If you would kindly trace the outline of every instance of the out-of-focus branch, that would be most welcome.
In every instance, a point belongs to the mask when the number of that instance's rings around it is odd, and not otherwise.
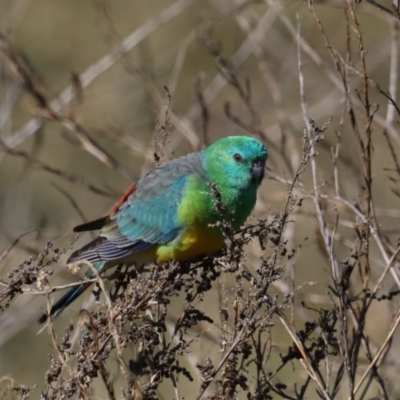
[[[91,84],[97,78],[110,68],[128,52],[154,32],[160,27],[179,15],[195,2],[195,0],[178,0],[169,7],[129,35],[122,41],[121,46],[115,49],[84,71],[79,77],[80,86],[84,88]],[[19,145],[38,130],[42,124],[43,120],[39,117],[34,117],[21,128],[8,137],[6,143],[8,147],[13,148]],[[50,102],[49,107],[56,112],[61,112],[63,106],[67,105],[75,96],[76,92],[72,84],[64,89],[56,99]]]

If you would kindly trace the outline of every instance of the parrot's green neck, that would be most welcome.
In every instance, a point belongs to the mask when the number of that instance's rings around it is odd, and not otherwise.
[[[243,223],[244,223],[254,207],[256,200],[256,188],[255,186],[246,190],[242,189],[237,189],[232,187],[221,185],[211,185],[211,188],[209,185],[209,196],[213,215],[216,220],[221,220],[225,219],[231,222],[233,230],[238,230]],[[223,215],[225,210],[226,215]]]
[[[183,197],[181,206],[179,208],[179,218],[185,221],[189,221],[193,224],[200,222],[207,225],[215,223],[219,221],[227,220],[231,223],[233,230],[238,230],[245,221],[253,208],[256,200],[256,186],[244,190],[218,184],[207,182],[200,178],[195,176],[188,177],[187,186]]]

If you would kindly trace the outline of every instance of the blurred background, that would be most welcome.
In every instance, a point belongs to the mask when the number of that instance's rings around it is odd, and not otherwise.
[[[203,149],[208,144],[226,135],[249,134],[262,139],[269,148],[268,173],[262,186],[254,217],[270,216],[283,210],[287,196],[287,186],[301,162],[305,124],[300,102],[298,59],[298,44],[301,49],[304,88],[309,115],[320,127],[330,119],[324,142],[318,146],[318,181],[327,196],[335,194],[332,150],[341,134],[339,165],[341,196],[353,204],[364,199],[364,171],[358,140],[351,129],[343,86],[317,20],[304,1],[169,0],[93,1],[1,0],[0,5],[0,136],[9,151],[0,149],[0,231],[0,279],[7,282],[7,274],[22,261],[41,252],[48,240],[66,253],[57,265],[51,284],[64,284],[77,279],[65,267],[65,260],[71,248],[88,240],[88,236],[75,237],[72,229],[75,225],[105,215],[128,186],[154,166],[154,141],[164,125],[169,135],[163,153],[163,160]],[[37,399],[49,364],[46,354],[53,351],[47,334],[36,335],[38,328],[36,321],[46,303],[42,296],[22,295],[0,314],[0,376],[11,376],[18,384],[37,385]],[[309,195],[286,229],[293,248],[303,245],[289,266],[285,264],[281,282],[276,283],[277,294],[291,293],[293,287],[303,287],[297,292],[316,304],[329,306],[331,300],[327,294],[331,271],[329,261],[321,247],[313,202]],[[370,99],[376,112],[373,124],[373,187],[376,215],[388,240],[397,240],[400,214],[397,181],[390,172],[395,166],[384,132],[390,137],[394,153],[398,152],[400,141],[398,116],[388,109],[388,100],[375,88],[370,89]],[[389,89],[391,64],[396,71],[398,46],[397,27],[390,13],[364,1],[357,5],[357,15],[363,37],[368,75],[386,93]],[[362,80],[359,74],[358,42],[353,35],[348,41],[346,1],[316,1],[315,9],[327,38],[341,59],[348,61],[348,88],[361,127],[365,120],[359,97],[363,96]],[[339,260],[346,257],[356,238],[357,217],[341,204],[336,203],[341,218],[334,244]],[[374,307],[367,325],[368,335],[378,344],[386,337],[394,305],[383,301]],[[241,86],[251,94],[247,104],[219,65],[212,46],[227,60]],[[70,320],[76,321],[78,309],[90,302],[89,295],[65,312],[54,324],[60,334]],[[371,244],[371,277],[376,280],[386,265],[375,245]],[[271,364],[291,340],[277,328],[273,337],[276,354],[271,355]],[[36,97],[27,91],[14,60],[25,66],[38,93]],[[198,357],[202,362],[213,350],[218,360],[219,344],[210,342],[199,346]],[[311,194],[313,189],[309,167],[301,177],[300,194]],[[335,219],[334,203],[327,200],[324,205],[331,230]],[[37,102],[41,97],[55,110],[56,116],[44,115]],[[256,241],[250,249],[249,264],[263,253]],[[296,382],[296,374],[288,369],[280,376],[289,384]],[[257,128],[250,132],[227,115],[227,102],[231,116]],[[212,310],[216,299],[210,296],[202,307]],[[393,281],[388,277],[382,284],[387,291],[392,289]],[[300,327],[308,318],[306,314],[295,318]],[[392,83],[392,95],[396,100],[397,80]],[[391,2],[382,0],[384,6],[391,11]],[[354,289],[361,289],[362,283],[355,280]],[[355,56],[351,61],[346,58],[347,51]],[[170,111],[167,121],[165,117],[168,106]],[[191,399],[189,387],[185,395]]]

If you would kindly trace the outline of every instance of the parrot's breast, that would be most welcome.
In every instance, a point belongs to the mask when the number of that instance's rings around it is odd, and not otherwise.
[[[166,262],[171,260],[184,261],[192,260],[200,256],[211,255],[222,249],[225,245],[224,237],[219,227],[213,226],[218,222],[224,220],[222,212],[216,209],[216,198],[211,192],[209,183],[197,174],[193,174],[186,177],[183,192],[177,207],[176,218],[176,226],[181,227],[181,231],[178,236],[170,242],[164,244],[158,245],[156,252],[158,262]],[[232,212],[233,216],[232,227],[237,230],[244,222],[254,205],[255,201],[255,190],[242,191],[232,188],[220,186],[221,195],[222,201],[228,212]]]
[[[201,224],[197,224],[183,230],[182,234],[172,242],[165,245],[159,246],[156,253],[158,262],[165,262],[173,260],[182,261],[192,260],[199,256],[210,255],[222,249],[225,245],[224,239],[220,231],[214,228]]]

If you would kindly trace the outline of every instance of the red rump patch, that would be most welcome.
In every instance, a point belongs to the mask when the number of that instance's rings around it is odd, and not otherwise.
[[[118,211],[120,207],[127,199],[131,193],[133,193],[137,186],[137,183],[135,183],[127,189],[116,204],[110,214],[109,217],[110,218]]]

